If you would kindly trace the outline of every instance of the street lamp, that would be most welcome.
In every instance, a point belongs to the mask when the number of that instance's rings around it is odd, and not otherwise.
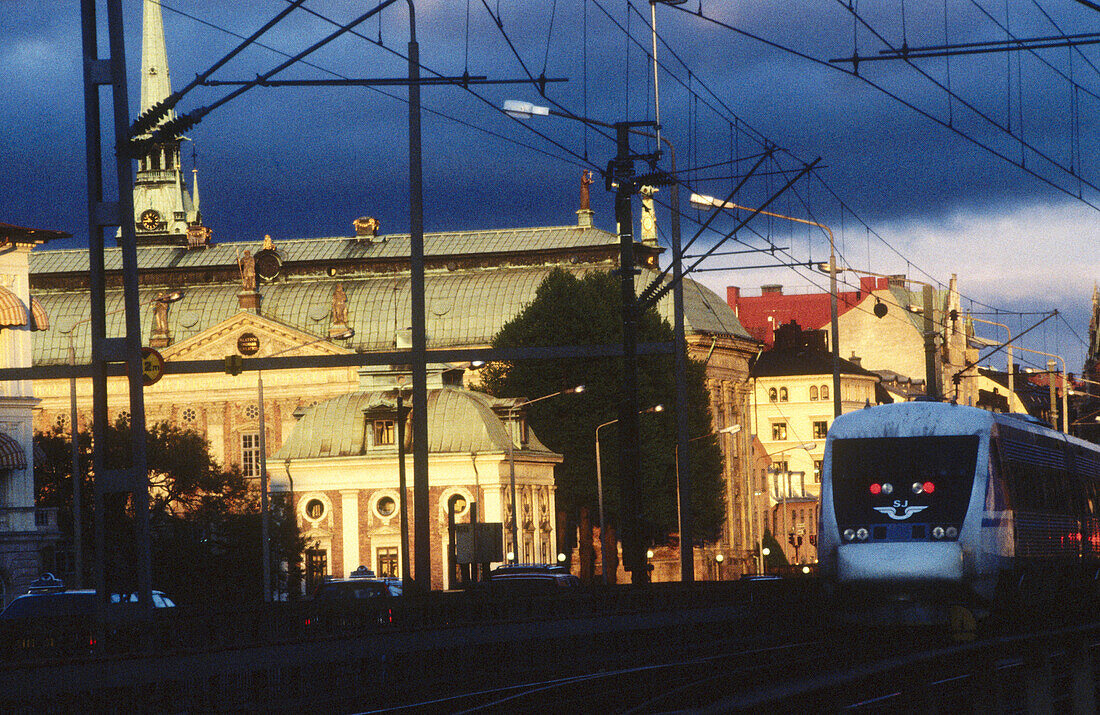
[[[79,463],[77,390],[75,371],[70,377],[70,417],[71,467],[73,486],[73,512],[75,588],[82,588],[83,551],[82,546],[82,476]],[[91,321],[90,317],[74,322],[68,331],[68,357],[69,365],[75,368],[76,363],[73,336],[78,327]],[[182,291],[177,290],[156,297],[139,304],[144,305],[155,303],[167,305],[181,300],[184,295]],[[125,307],[104,314],[107,316],[123,312]]]
[[[607,566],[609,562],[609,545],[606,538],[605,525],[605,516],[602,483],[601,458],[599,438],[599,429],[618,423],[620,419],[616,418],[597,426],[595,430],[595,448],[599,514],[601,550],[602,576],[604,583],[608,584]],[[658,404],[639,411],[639,414],[659,413],[665,410],[663,404]]]
[[[677,504],[678,526],[682,544],[684,536],[682,529],[682,514],[680,493],[679,472],[679,442],[674,446],[674,462],[677,480]],[[687,440],[689,443],[715,435],[726,434],[735,434],[741,431],[741,424],[734,424],[716,431],[707,433]],[[683,548],[681,551],[681,558],[694,558],[693,553],[689,548],[689,556],[685,557]],[[729,500],[729,485],[727,481],[727,500]],[[732,455],[733,451],[731,446],[730,454]]]
[[[640,487],[636,477],[641,470],[638,440],[638,388],[637,319],[641,306],[635,293],[634,278],[635,273],[632,200],[640,185],[634,170],[635,161],[642,160],[655,164],[661,153],[637,154],[630,149],[630,135],[642,127],[657,127],[656,121],[619,122],[610,124],[514,100],[507,100],[503,109],[515,118],[527,118],[538,115],[557,115],[592,125],[615,129],[616,155],[609,163],[605,177],[606,189],[615,191],[615,218],[617,223],[620,249],[619,268],[622,322],[623,358],[621,376],[621,397],[619,413],[626,439],[620,440],[620,478],[623,482],[624,519],[622,532],[624,564],[636,584],[646,583],[649,578],[644,562],[641,538]]]
[[[689,201],[698,208],[714,208],[726,210],[746,210],[773,217],[822,228],[828,235],[830,250],[829,269],[830,281],[831,342],[833,362],[833,389],[834,417],[839,417],[842,411],[839,374],[840,360],[838,341],[838,307],[837,268],[835,256],[835,241],[831,229],[826,225],[813,221],[743,206],[730,202],[721,201],[713,197],[693,193]]]
[[[270,520],[268,498],[268,485],[266,447],[265,405],[264,398],[262,370],[257,369],[257,392],[259,441],[261,506],[261,536],[264,602],[271,602],[271,578],[269,540]],[[294,345],[264,357],[275,357],[328,340],[347,340],[354,336],[355,330],[350,328],[337,335],[321,338],[299,345]]]
[[[579,385],[533,399],[514,404],[508,410],[509,422],[508,456],[509,460],[510,484],[512,515],[512,551],[508,553],[509,562],[516,564],[520,552],[518,540],[518,522],[519,518],[515,474],[514,453],[514,440],[512,430],[516,410],[544,400],[563,395],[584,393],[585,385]]]

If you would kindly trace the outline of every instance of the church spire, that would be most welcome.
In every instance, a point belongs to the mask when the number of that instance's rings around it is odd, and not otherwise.
[[[211,233],[203,227],[197,205],[197,187],[194,197],[188,193],[180,158],[180,144],[183,137],[176,136],[147,145],[146,153],[138,159],[138,167],[134,188],[134,217],[138,243],[146,245],[158,244],[183,245],[194,247],[205,246]],[[169,98],[172,92],[161,6],[159,0],[144,0],[141,76],[141,113]],[[175,117],[175,112],[170,110],[159,120],[160,125]]]
[[[168,65],[161,6],[156,0],[144,0],[142,55],[141,100],[141,113],[143,114],[153,106],[169,97],[172,91]],[[160,123],[175,117],[174,111],[170,110]]]

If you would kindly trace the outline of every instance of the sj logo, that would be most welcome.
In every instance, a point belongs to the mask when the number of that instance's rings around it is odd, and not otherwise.
[[[892,506],[882,506],[872,507],[877,511],[895,520],[904,520],[922,511],[928,507],[924,505],[910,505],[908,501],[895,500]]]

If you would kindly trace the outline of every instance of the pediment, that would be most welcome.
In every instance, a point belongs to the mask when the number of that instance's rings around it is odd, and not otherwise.
[[[243,335],[255,336],[259,349],[249,357],[264,357],[302,347],[295,355],[327,355],[350,354],[354,351],[330,341],[269,318],[246,311],[242,311],[229,318],[193,336],[160,350],[165,360],[217,360],[229,355],[241,354],[238,345]]]

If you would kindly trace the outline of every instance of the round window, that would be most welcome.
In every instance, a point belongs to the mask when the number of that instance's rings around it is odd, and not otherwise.
[[[383,496],[378,501],[376,505],[376,510],[379,515],[383,517],[388,517],[393,515],[397,508],[395,500],[389,496]]]
[[[322,518],[325,511],[324,503],[319,499],[312,499],[307,502],[305,509],[305,512],[308,518],[315,520]]]
[[[191,408],[185,408],[182,413],[182,418],[185,422],[190,423],[194,422],[197,416],[196,411]]]
[[[259,410],[257,405],[253,404],[250,404],[245,407],[245,417],[251,420],[257,419],[259,415]]]

